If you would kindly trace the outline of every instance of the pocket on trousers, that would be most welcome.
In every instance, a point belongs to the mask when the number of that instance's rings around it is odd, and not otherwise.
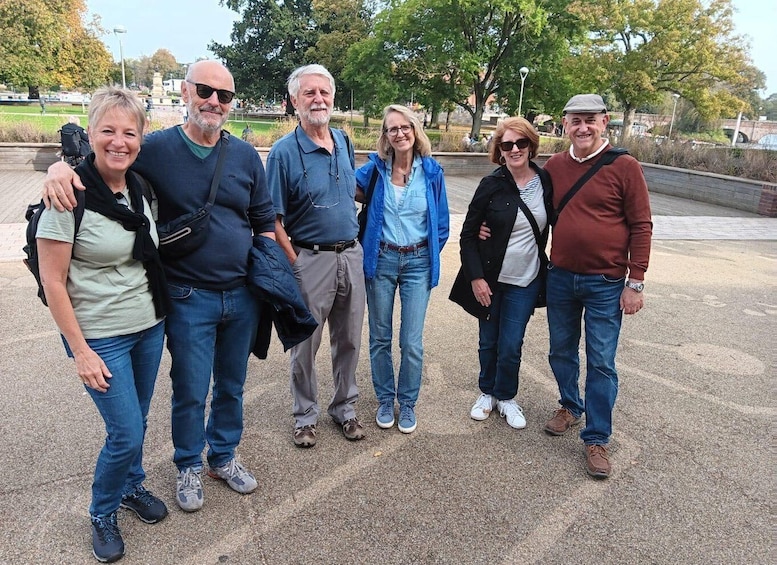
[[[171,283],[168,283],[168,289],[169,295],[172,300],[183,300],[189,298],[193,294],[194,288],[190,286],[186,285],[179,285]]]

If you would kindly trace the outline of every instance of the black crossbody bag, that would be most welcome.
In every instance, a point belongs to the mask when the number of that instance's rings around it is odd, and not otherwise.
[[[180,216],[162,225],[157,225],[157,231],[159,238],[159,253],[166,258],[177,259],[190,254],[200,247],[206,239],[208,234],[211,209],[214,203],[222,172],[226,150],[229,140],[229,132],[222,131],[220,148],[214,175],[211,184],[208,200],[204,206],[197,210]]]

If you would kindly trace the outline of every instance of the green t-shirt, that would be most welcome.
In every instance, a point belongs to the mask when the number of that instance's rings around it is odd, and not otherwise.
[[[143,263],[132,258],[132,253],[136,232],[127,230],[119,223],[91,210],[85,210],[75,242],[67,280],[67,290],[83,335],[88,339],[113,337],[142,331],[158,323],[153,304],[151,291]],[[72,242],[75,225],[74,213],[68,211],[60,212],[52,208],[43,212],[38,225],[37,237],[59,241]],[[158,246],[158,240],[155,225],[151,220],[151,235]],[[151,219],[148,203],[144,201],[144,214]],[[124,195],[128,199],[126,189]]]

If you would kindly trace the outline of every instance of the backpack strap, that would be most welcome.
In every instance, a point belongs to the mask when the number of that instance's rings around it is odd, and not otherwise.
[[[551,225],[555,226],[562,210],[590,178],[592,178],[602,166],[612,164],[620,155],[628,154],[628,150],[624,148],[612,148],[603,153],[600,157],[586,173],[582,175],[562,199],[558,207],[553,211],[553,215]]]

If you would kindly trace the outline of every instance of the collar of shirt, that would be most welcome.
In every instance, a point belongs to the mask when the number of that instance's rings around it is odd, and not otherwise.
[[[570,145],[569,151],[571,158],[579,163],[582,163],[595,157],[605,150],[609,145],[609,141],[606,139],[604,139],[602,144],[596,151],[589,155],[585,157],[581,158],[576,157],[574,153],[574,146]]]

